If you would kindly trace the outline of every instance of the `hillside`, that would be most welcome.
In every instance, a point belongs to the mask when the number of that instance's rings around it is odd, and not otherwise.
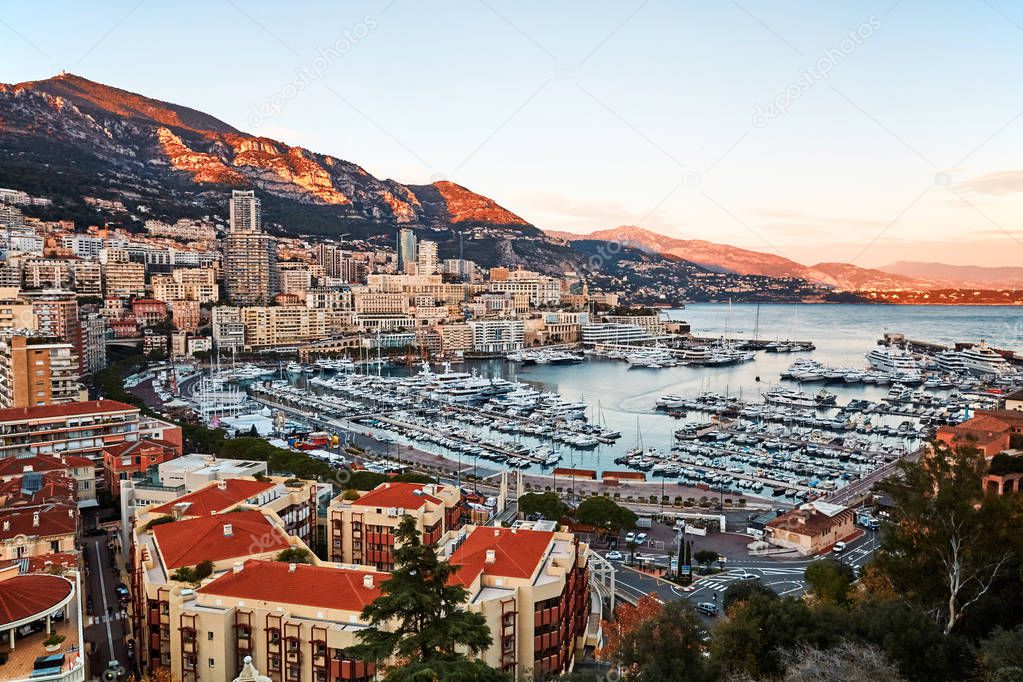
[[[813,266],[807,266],[778,255],[700,240],[681,240],[634,226],[621,226],[616,228],[594,232],[586,235],[549,231],[550,236],[570,241],[585,240],[597,240],[620,243],[652,253],[658,253],[684,259],[714,271],[779,278],[796,278],[844,290],[877,289],[924,289],[932,287],[933,283],[842,263],[823,263]]]
[[[899,261],[890,265],[884,266],[878,269],[893,274],[948,283],[956,283],[977,288],[1012,289],[1023,289],[1023,267],[1001,267],[961,266],[936,263],[909,261]]]

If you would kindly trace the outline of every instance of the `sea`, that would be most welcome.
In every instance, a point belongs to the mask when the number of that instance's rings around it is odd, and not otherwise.
[[[681,421],[656,410],[656,399],[668,393],[692,398],[707,390],[756,401],[763,391],[783,385],[798,390],[799,383],[780,380],[780,373],[798,358],[812,358],[826,365],[861,369],[867,366],[864,356],[886,332],[902,333],[909,339],[944,344],[985,340],[993,347],[1023,351],[1023,311],[1018,307],[974,306],[953,307],[828,304],[693,304],[682,310],[665,311],[673,319],[689,322],[694,337],[810,341],[817,347],[813,352],[772,354],[760,351],[753,362],[725,367],[634,368],[624,361],[590,357],[583,363],[572,365],[523,365],[501,360],[470,361],[453,368],[523,382],[544,390],[560,393],[565,399],[589,404],[588,419],[622,432],[619,441],[590,450],[574,450],[564,445],[558,446],[563,456],[560,466],[602,471],[623,469],[613,460],[633,447],[656,448],[666,453],[674,443],[673,431],[684,423],[705,423],[710,415],[691,412]],[[879,400],[886,397],[888,386],[829,384],[826,389],[838,394],[839,405],[853,399]],[[542,442],[528,437],[517,438],[531,447]],[[813,384],[803,388],[811,394],[819,390],[823,384]],[[418,371],[395,368],[391,372]]]

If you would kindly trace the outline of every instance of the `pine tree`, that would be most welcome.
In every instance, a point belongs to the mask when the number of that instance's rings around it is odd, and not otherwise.
[[[493,640],[483,615],[467,611],[468,590],[450,579],[459,568],[439,559],[434,547],[422,544],[414,519],[407,515],[396,529],[394,556],[396,568],[380,586],[382,594],[363,609],[362,616],[370,626],[358,634],[361,643],[349,650],[351,654],[363,660],[383,660],[395,656],[400,660],[434,664],[434,670],[446,662],[459,667],[464,665],[465,655],[459,649],[476,655],[488,648]]]

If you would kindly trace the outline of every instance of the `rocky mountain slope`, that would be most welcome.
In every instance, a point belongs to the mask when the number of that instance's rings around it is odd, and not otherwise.
[[[0,86],[0,149],[7,157],[0,167],[6,178],[19,179],[17,171],[23,170],[25,191],[55,190],[53,185],[40,189],[39,168],[43,166],[72,180],[66,200],[73,203],[77,190],[86,190],[101,198],[114,194],[168,210],[183,198],[201,205],[217,201],[222,207],[224,190],[233,187],[253,187],[269,195],[268,215],[293,213],[295,204],[312,207],[309,228],[315,232],[327,231],[323,223],[350,232],[376,225],[442,227],[454,224],[503,226],[537,237],[539,233],[524,220],[489,199],[448,181],[417,187],[374,177],[357,164],[263,137],[252,136],[200,111],[130,93],[68,73],[45,80]]]
[[[797,278],[843,290],[883,289],[888,290],[937,288],[935,283],[844,263],[822,263],[812,266],[807,266],[781,256],[700,240],[680,240],[636,226],[621,226],[616,228],[594,232],[586,235],[549,231],[548,235],[569,241],[584,240],[598,240],[618,243],[650,252],[684,259],[714,271],[779,278]]]

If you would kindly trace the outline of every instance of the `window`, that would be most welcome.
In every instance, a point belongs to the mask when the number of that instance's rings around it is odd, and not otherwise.
[[[214,668],[215,664],[215,659],[209,657],[208,662],[208,667],[210,668]]]
[[[214,633],[211,631],[209,631],[207,637],[208,641],[213,641],[214,637]]]

